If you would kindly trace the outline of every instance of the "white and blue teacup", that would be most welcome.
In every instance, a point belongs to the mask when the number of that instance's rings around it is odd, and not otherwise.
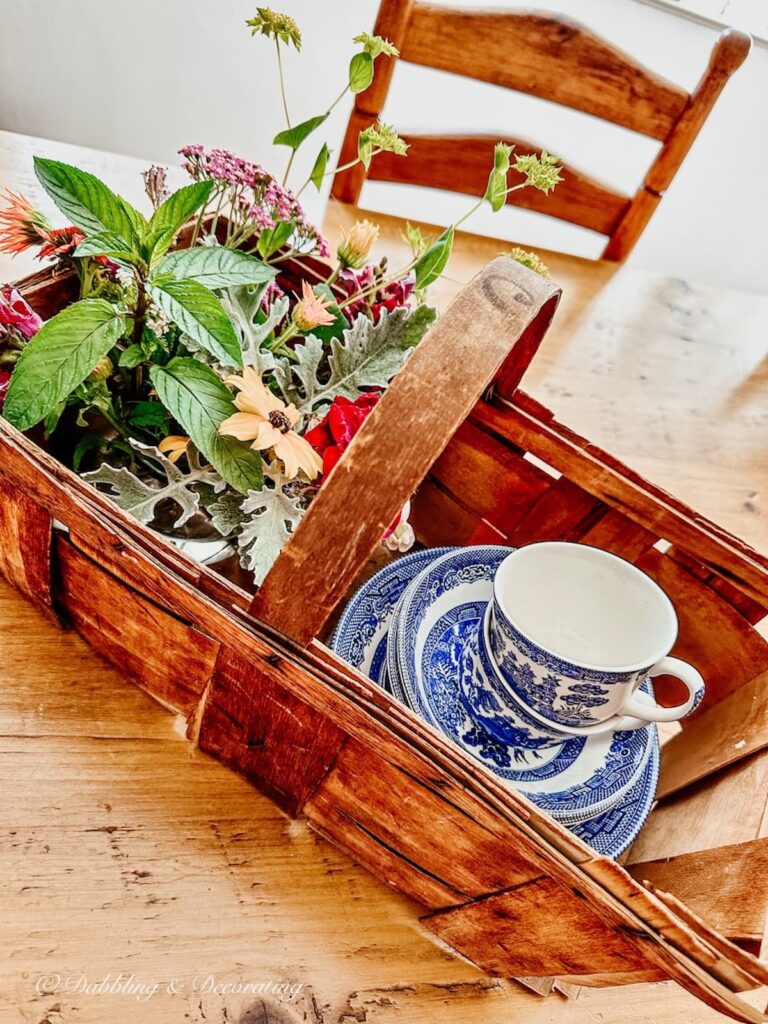
[[[502,562],[496,574],[489,626],[490,654],[504,682],[539,721],[572,728],[592,726],[618,716],[632,716],[644,722],[670,722],[682,718],[698,705],[705,690],[701,674],[685,661],[667,655],[676,641],[678,625],[674,607],[664,591],[647,575],[620,557],[594,547],[566,542],[540,542],[516,549]],[[638,691],[645,678],[671,674],[681,680],[689,692],[686,702],[673,708],[663,707]]]
[[[574,736],[594,736],[611,731],[629,731],[645,726],[647,721],[627,716],[614,716],[601,722],[578,726],[555,724],[541,717],[524,705],[507,684],[490,654],[490,630],[491,608],[490,602],[479,627],[467,636],[461,655],[459,679],[460,699],[470,717],[496,739],[511,746],[526,749],[541,749],[561,744]]]

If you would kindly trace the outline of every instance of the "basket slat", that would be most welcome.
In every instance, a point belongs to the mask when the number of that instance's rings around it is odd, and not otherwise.
[[[639,524],[695,556],[713,571],[724,576],[761,605],[768,608],[768,559],[689,508],[673,496],[649,483],[622,463],[555,421],[553,414],[519,391],[515,396],[515,405],[490,405],[481,401],[474,409],[471,418],[490,431],[533,454]]]
[[[59,534],[55,540],[60,590],[59,603],[77,629],[93,647],[124,671],[141,682],[157,700],[174,710],[189,714],[196,708],[213,668],[220,644],[106,574]]]
[[[711,774],[768,746],[768,672],[761,672],[757,677],[734,692],[698,717],[695,728],[682,731],[671,738],[665,745],[658,792],[660,798],[673,793],[706,776]]]
[[[401,891],[432,908],[466,902],[472,897],[519,885],[542,875],[543,865],[523,855],[510,830],[499,822],[456,805],[452,788],[437,776],[431,778],[416,758],[408,764],[394,764],[355,740],[348,742],[330,773],[303,809],[315,829],[341,842],[354,857],[385,877]],[[404,831],[401,820],[404,807],[409,815],[409,827]],[[428,866],[424,861],[427,849],[430,853]]]
[[[766,816],[766,795],[768,791],[768,750],[762,750],[660,802],[632,848],[632,861],[653,860],[753,840],[763,835]]]
[[[535,879],[511,889],[461,906],[439,911],[422,919],[423,923],[442,939],[461,952],[472,951],[472,958],[492,976],[507,977],[523,974],[566,974],[576,977],[580,974],[608,973],[624,976],[637,970],[648,971],[647,959],[638,947],[618,931],[613,931],[586,905],[583,897],[545,877]],[[661,969],[654,972],[654,980],[662,980],[669,975]]]
[[[331,719],[294,695],[270,675],[229,648],[224,646],[217,661],[205,703],[197,737],[199,748],[215,755],[252,780],[284,810],[294,816],[300,812],[306,801],[330,769],[347,738],[346,733],[335,725]]]
[[[51,548],[52,522],[50,514],[39,504],[26,494],[7,482],[7,477],[0,471],[0,570],[7,580],[39,606],[49,610],[51,603]]]
[[[700,706],[685,722],[684,731],[692,730],[695,719],[768,668],[768,644],[752,626],[726,601],[702,581],[685,571],[676,560],[656,550],[650,550],[637,561],[637,566],[656,580],[674,603],[680,625],[679,635],[672,652],[692,664],[706,666],[706,694]]]
[[[698,916],[729,938],[759,945],[765,925],[765,907],[768,900],[768,839],[759,839],[653,861],[630,864],[629,873],[644,884],[649,883],[656,889],[674,893]]]

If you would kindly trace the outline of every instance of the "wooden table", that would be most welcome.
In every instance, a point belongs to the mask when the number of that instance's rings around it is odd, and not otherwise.
[[[671,984],[631,989],[581,991],[576,1000],[542,999],[513,983],[490,980],[437,945],[417,924],[417,909],[274,806],[231,772],[187,745],[178,721],[98,659],[74,633],[62,633],[0,582],[4,672],[0,709],[1,809],[0,878],[4,926],[0,934],[0,1021],[36,1024],[133,1024],[149,1020],[183,1024],[298,1020],[316,1024],[432,1022],[450,1013],[465,1022],[533,1024],[703,1024],[723,1019]],[[553,256],[550,267],[566,289],[563,308],[527,385],[574,425],[766,549],[760,534],[761,457],[765,418],[759,398],[766,385],[758,323],[768,310],[768,300]],[[98,173],[135,202],[141,197],[140,161],[0,133],[0,185],[40,198],[30,169],[33,151],[65,159]],[[434,292],[441,305],[501,244],[462,235],[448,278]],[[31,267],[21,259],[1,262],[2,280],[24,275]],[[381,249],[397,248],[397,222],[385,218]],[[272,1016],[243,1009],[260,1002],[259,988],[271,994]],[[326,227],[333,236],[353,214],[335,208]],[[107,977],[115,993],[77,991]],[[221,990],[238,984],[251,986],[250,993]],[[274,987],[289,986],[280,1005]]]

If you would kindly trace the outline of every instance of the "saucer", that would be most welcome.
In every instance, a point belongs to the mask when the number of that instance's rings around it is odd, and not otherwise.
[[[573,824],[591,819],[613,807],[633,786],[658,742],[655,727],[626,732],[607,732],[587,737],[564,737],[562,744],[544,747],[535,739],[513,746],[495,739],[468,714],[460,697],[459,668],[462,652],[472,632],[476,632],[492,592],[494,573],[510,549],[490,546],[460,549],[442,555],[418,575],[404,594],[397,611],[397,661],[399,680],[412,707],[443,733],[563,824]]]
[[[655,742],[643,773],[633,786],[613,808],[591,819],[569,827],[571,831],[601,855],[613,858],[619,857],[635,840],[645,824],[655,801],[658,781],[660,758],[659,746]]]
[[[382,568],[361,586],[347,604],[334,632],[330,645],[332,650],[348,663],[399,699],[398,686],[386,678],[386,657],[387,639],[394,609],[405,589],[416,576],[435,559],[451,550],[450,547],[415,551],[405,555]]]

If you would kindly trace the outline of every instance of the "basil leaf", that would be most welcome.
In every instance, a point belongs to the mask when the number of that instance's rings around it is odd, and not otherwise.
[[[165,256],[158,268],[158,274],[168,274],[178,280],[193,280],[210,289],[225,288],[242,285],[260,284],[271,281],[276,275],[276,270],[247,254],[220,246],[204,246],[175,251]]]
[[[451,255],[454,235],[454,228],[450,227],[433,243],[419,259],[414,266],[415,280],[415,286],[418,291],[426,288],[440,277]]]
[[[130,414],[129,421],[132,425],[141,426],[152,426],[161,427],[167,430],[169,413],[159,401],[141,401],[137,402]]]
[[[113,347],[125,330],[124,317],[109,303],[102,299],[86,299],[68,307],[45,323],[24,349],[14,368],[3,409],[4,416],[19,429],[27,429],[42,420],[84,380],[95,366]]]
[[[273,140],[273,144],[278,145],[284,145],[294,150],[296,150],[309,135],[327,119],[330,113],[326,112],[325,114],[313,117],[306,121],[278,133]]]
[[[322,187],[323,178],[324,178],[331,151],[325,142],[319,152],[312,169],[310,176],[310,181],[314,184],[319,192]]]
[[[229,391],[213,370],[193,358],[177,357],[164,366],[153,366],[150,370],[151,379],[160,399],[186,432],[202,454],[214,467],[225,481],[242,493],[261,489],[263,484],[263,461],[261,455],[245,442],[218,432],[219,425],[237,410]]]
[[[131,344],[121,354],[118,361],[118,365],[122,368],[134,368],[139,365],[145,360],[146,356],[141,345],[137,344]]]
[[[242,367],[242,350],[233,326],[221,304],[212,292],[194,280],[178,280],[166,275],[152,279],[147,286],[148,293],[159,309],[181,329],[211,354],[223,362],[238,367]]]
[[[149,256],[159,257],[167,250],[179,230],[208,200],[214,187],[214,182],[209,180],[194,183],[175,192],[158,207],[151,218],[143,243]]]
[[[142,215],[123,199],[112,192],[106,185],[93,175],[62,162],[36,157],[34,161],[36,175],[46,192],[70,221],[88,234],[111,232],[123,239],[122,249],[132,251],[147,223]]]
[[[74,252],[74,257],[87,257],[101,255],[106,255],[122,261],[130,261],[134,258],[135,254],[129,251],[124,239],[112,232],[105,231],[91,235],[78,245]]]
[[[350,63],[349,70],[349,89],[353,94],[357,94],[363,91],[369,87],[373,79],[374,73],[374,63],[371,54],[366,52],[362,52],[354,55]]]

